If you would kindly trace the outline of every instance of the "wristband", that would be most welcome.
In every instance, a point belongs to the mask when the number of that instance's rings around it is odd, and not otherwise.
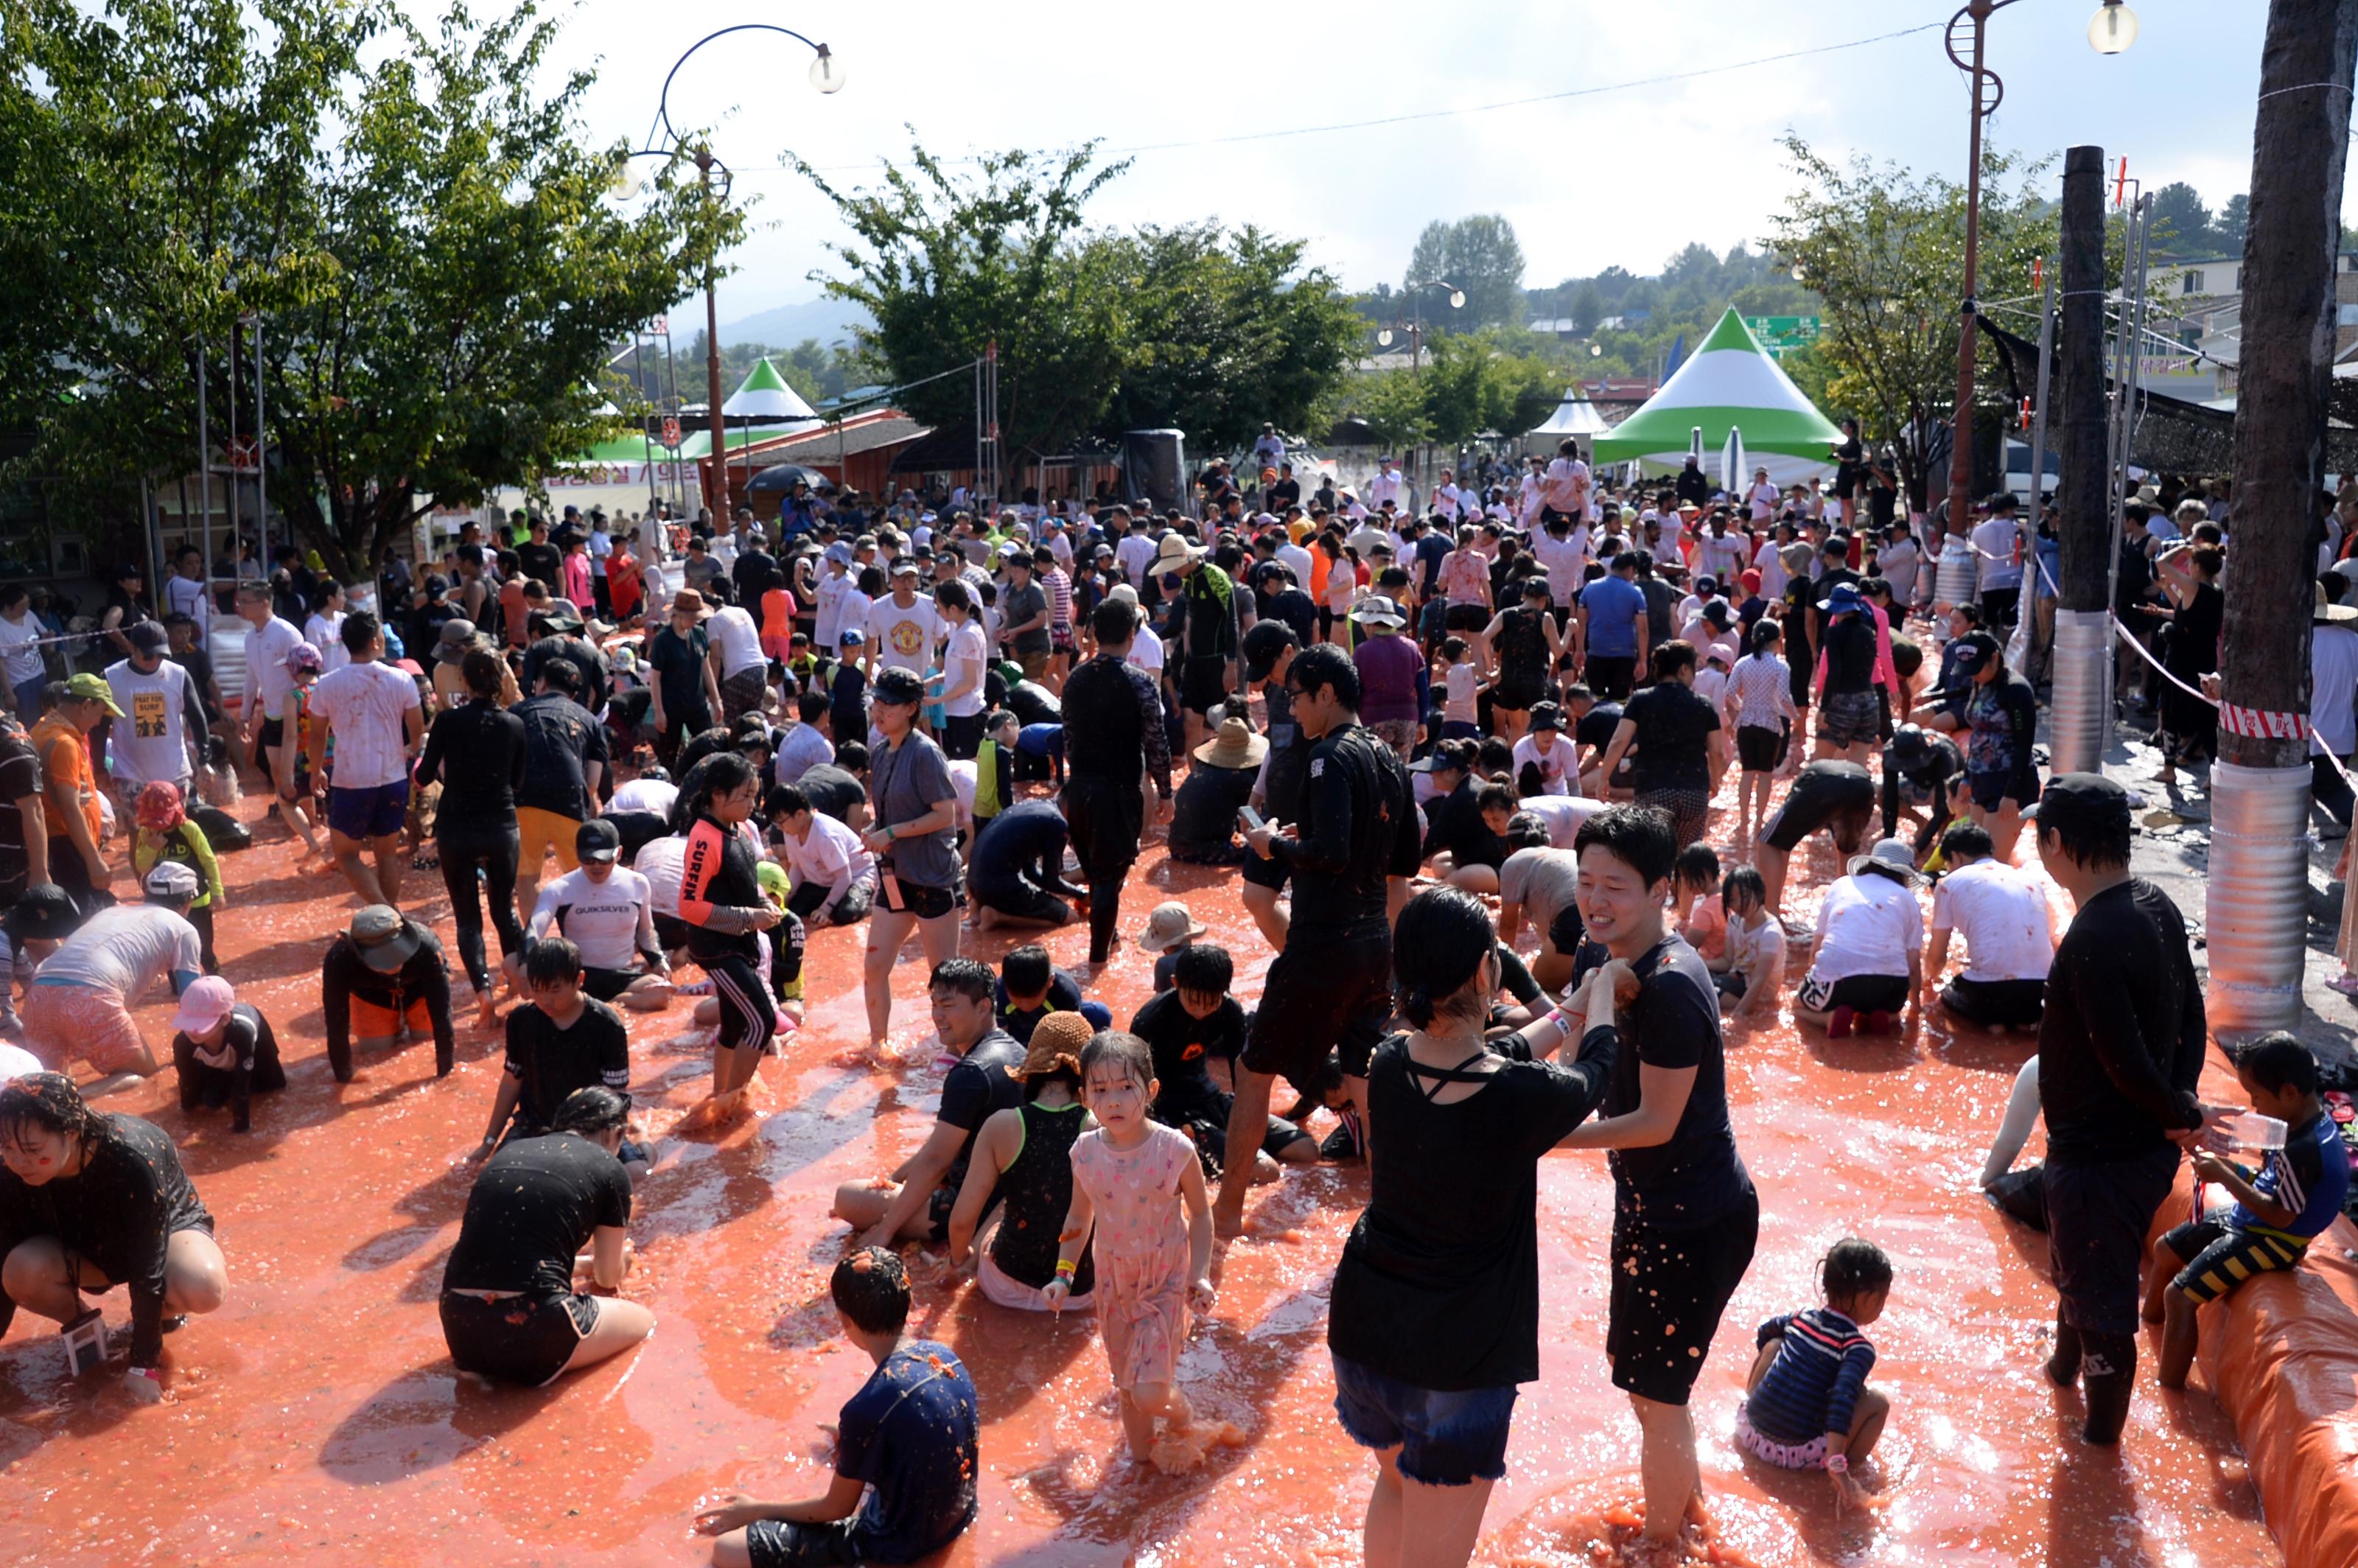
[[[1055,1276],[1059,1279],[1069,1280],[1076,1274],[1076,1261],[1068,1260],[1059,1259],[1055,1269]]]
[[[129,1375],[144,1378],[158,1383],[162,1381],[160,1369],[153,1368],[139,1368],[135,1367],[129,1369]]]
[[[885,829],[889,842],[897,841],[897,827],[893,825],[886,825]]]
[[[1849,1468],[1846,1453],[1834,1453],[1827,1455],[1824,1461],[1823,1467],[1828,1473],[1838,1476],[1845,1475]]]

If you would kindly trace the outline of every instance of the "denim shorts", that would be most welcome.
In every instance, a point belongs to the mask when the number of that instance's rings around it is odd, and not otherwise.
[[[1428,1486],[1467,1485],[1478,1478],[1494,1481],[1505,1476],[1505,1454],[1518,1389],[1512,1385],[1458,1391],[1428,1390],[1393,1379],[1337,1355],[1333,1357],[1337,1419],[1347,1434],[1364,1446],[1379,1449],[1399,1446],[1398,1467],[1403,1476]]]

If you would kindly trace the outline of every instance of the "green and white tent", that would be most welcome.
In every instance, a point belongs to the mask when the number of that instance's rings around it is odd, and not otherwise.
[[[1771,479],[1781,486],[1833,474],[1829,449],[1843,439],[1840,430],[1818,410],[1759,345],[1736,312],[1731,308],[1704,342],[1656,395],[1612,431],[1595,437],[1593,460],[1599,464],[1638,461],[1648,474],[1671,473],[1682,468],[1700,426],[1705,472],[1713,472],[1732,428],[1740,430],[1743,448],[1754,466],[1767,465]]]
[[[817,414],[792,388],[769,357],[759,359],[733,395],[721,406],[726,417],[754,423],[819,422]]]

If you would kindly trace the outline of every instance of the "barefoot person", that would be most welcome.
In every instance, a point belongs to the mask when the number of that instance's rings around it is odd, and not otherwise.
[[[1093,1028],[1079,1013],[1061,1011],[1040,1021],[1019,1071],[1024,1098],[1022,1105],[994,1112],[982,1125],[948,1226],[948,1254],[953,1266],[964,1267],[971,1257],[978,1288],[988,1300],[1019,1311],[1048,1311],[1044,1287],[1057,1277],[1058,1238],[1072,1199],[1072,1144],[1091,1123],[1080,1098],[1079,1054],[1093,1035]],[[1077,1309],[1093,1305],[1094,1267],[1089,1250],[1083,1249],[1064,1305]],[[978,1251],[974,1241],[984,1215],[995,1203],[1001,1210],[985,1245]]]
[[[648,1307],[614,1296],[630,1269],[631,1181],[617,1155],[624,1136],[628,1100],[610,1088],[576,1089],[559,1107],[548,1135],[514,1140],[484,1163],[470,1193],[459,1238],[443,1276],[438,1309],[447,1346],[459,1368],[501,1382],[542,1388],[565,1373],[611,1357],[645,1340],[656,1322]],[[586,1283],[608,1294],[593,1296],[578,1287]]]
[[[126,1388],[139,1403],[156,1403],[163,1396],[162,1339],[170,1317],[218,1311],[227,1288],[224,1259],[211,1234],[213,1220],[189,1182],[172,1141],[162,1130],[139,1117],[92,1111],[69,1077],[40,1072],[14,1077],[0,1091],[0,1333],[19,1307],[66,1325],[83,1315],[82,1292],[105,1293],[120,1283],[129,1286],[132,1317]]]
[[[1837,1507],[1866,1505],[1871,1498],[1854,1472],[1871,1456],[1889,1412],[1889,1399],[1865,1382],[1877,1354],[1861,1331],[1882,1316],[1894,1274],[1888,1259],[1874,1243],[1853,1238],[1837,1242],[1820,1264],[1824,1305],[1768,1319],[1758,1329],[1758,1350],[1737,1419],[1736,1442],[1747,1453],[1782,1469],[1823,1471],[1831,1481]]]
[[[1157,1457],[1156,1421],[1165,1422],[1162,1444],[1183,1449],[1195,1418],[1176,1377],[1189,1312],[1207,1315],[1217,1300],[1209,1272],[1213,1239],[1208,1198],[1193,1141],[1181,1132],[1151,1120],[1148,1112],[1156,1092],[1150,1049],[1135,1035],[1108,1031],[1096,1034],[1080,1055],[1085,1100],[1098,1127],[1077,1139],[1072,1152],[1073,1191],[1052,1279],[1042,1292],[1053,1310],[1060,1312],[1074,1285],[1080,1252],[1095,1239],[1097,1311],[1131,1464],[1177,1468]]]
[[[1589,818],[1579,833],[1579,903],[1588,937],[1633,971],[1641,988],[1628,1014],[1602,1119],[1571,1133],[1566,1147],[1608,1149],[1616,1189],[1606,1346],[1614,1385],[1628,1393],[1640,1427],[1646,1537],[1671,1541],[1702,1501],[1694,1426],[1687,1406],[1725,1307],[1748,1268],[1758,1238],[1759,1198],[1737,1152],[1728,1110],[1719,1013],[1711,976],[1692,946],[1666,928],[1664,908],[1678,848],[1669,817],[1656,809],[1616,806]]]
[[[44,1061],[59,1069],[79,1057],[103,1075],[81,1092],[94,1099],[131,1087],[162,1070],[130,1010],[158,978],[168,979],[176,997],[185,992],[202,974],[200,937],[185,914],[200,888],[196,874],[188,865],[168,861],[158,864],[146,878],[146,903],[104,908],[81,925],[43,963],[27,991],[22,1013],[27,1043]]]
[[[1497,936],[1484,906],[1469,893],[1446,888],[1412,896],[1399,920],[1391,981],[1409,1030],[1379,1046],[1368,1073],[1372,1199],[1347,1238],[1334,1278],[1329,1328],[1339,1423],[1356,1442],[1377,1452],[1379,1471],[1364,1529],[1364,1562],[1374,1566],[1463,1564],[1471,1556],[1492,1486],[1503,1474],[1517,1385],[1538,1380],[1537,1162],[1596,1108],[1615,1065],[1614,989],[1628,973],[1618,959],[1592,974],[1583,991],[1520,1033],[1486,1045],[1485,1026],[1501,978]],[[1578,1061],[1566,1066],[1543,1060],[1578,1033]]]
[[[814,1564],[861,1563],[907,1563],[930,1557],[971,1526],[977,1509],[979,1417],[977,1391],[962,1363],[946,1345],[908,1336],[905,1325],[913,1296],[902,1260],[890,1250],[875,1247],[858,1251],[836,1264],[828,1290],[841,1332],[877,1368],[841,1411],[835,1433],[834,1469],[826,1491],[800,1500],[765,1502],[740,1494],[696,1520],[698,1532],[715,1537],[711,1559],[716,1568],[799,1568]]]
[[[928,964],[938,968],[959,953],[961,892],[957,849],[957,797],[946,757],[934,741],[914,728],[925,696],[923,680],[906,669],[889,667],[878,675],[871,705],[873,722],[884,740],[871,762],[870,789],[876,817],[861,834],[863,846],[877,859],[879,892],[871,911],[863,979],[871,1046],[882,1044],[889,1033],[892,1011],[891,973],[912,933],[917,935]]]
[[[448,967],[438,938],[427,926],[387,905],[376,904],[355,911],[347,932],[333,939],[322,962],[321,990],[327,1054],[338,1083],[352,1081],[354,1044],[374,1053],[430,1033],[435,1044],[437,1076],[447,1076],[455,1068],[455,1032],[450,1013]]]
[[[308,762],[317,788],[326,801],[331,850],[349,885],[365,903],[398,905],[406,856],[401,840],[409,805],[410,766],[423,747],[423,709],[416,684],[408,674],[383,661],[385,648],[382,628],[375,615],[363,611],[346,616],[340,637],[352,662],[319,680],[309,697]],[[327,765],[330,735],[336,747],[332,781]]]
[[[741,828],[755,809],[761,786],[759,771],[733,751],[707,755],[689,771],[675,806],[674,820],[686,838],[678,916],[689,926],[687,951],[710,979],[718,1006],[712,1097],[717,1100],[735,1093],[750,1083],[759,1058],[771,1050],[779,1024],[771,994],[760,973],[760,934],[781,925],[786,916],[761,889],[755,850]]]

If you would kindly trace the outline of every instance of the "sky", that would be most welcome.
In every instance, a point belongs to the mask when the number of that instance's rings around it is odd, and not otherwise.
[[[1059,148],[1100,136],[1109,149],[1147,147],[1089,210],[1109,226],[1216,218],[1307,238],[1313,257],[1354,289],[1401,279],[1414,237],[1428,220],[1499,211],[1517,228],[1533,287],[1617,265],[1649,274],[1686,243],[1758,243],[1791,185],[1779,141],[1790,129],[1823,150],[1960,175],[1965,160],[1968,94],[1941,40],[1953,5],[1935,0],[1465,0],[1446,8],[1382,0],[1195,0],[1177,9],[1065,0],[980,6],[947,0],[827,7],[717,0],[676,11],[633,0],[582,0],[567,16],[552,69],[595,68],[584,115],[591,135],[644,145],[666,70],[704,31],[750,20],[790,26],[835,49],[848,85],[830,97],[808,87],[809,50],[777,35],[741,32],[709,45],[681,66],[669,100],[676,126],[708,125],[758,224],[721,288],[723,322],[818,295],[809,276],[844,232],[826,200],[783,164],[787,148],[850,186],[871,179],[882,157],[905,157],[911,134],[944,157],[1012,147]],[[2184,179],[2214,208],[2247,187],[2265,0],[2134,0],[2141,36],[2125,55],[2099,57],[2084,39],[2094,0],[2020,0],[1991,19],[1987,59],[2006,87],[1989,133],[1995,146],[2039,155],[2093,142],[2152,188]],[[1385,119],[1397,123],[1283,136],[1268,133]]]

